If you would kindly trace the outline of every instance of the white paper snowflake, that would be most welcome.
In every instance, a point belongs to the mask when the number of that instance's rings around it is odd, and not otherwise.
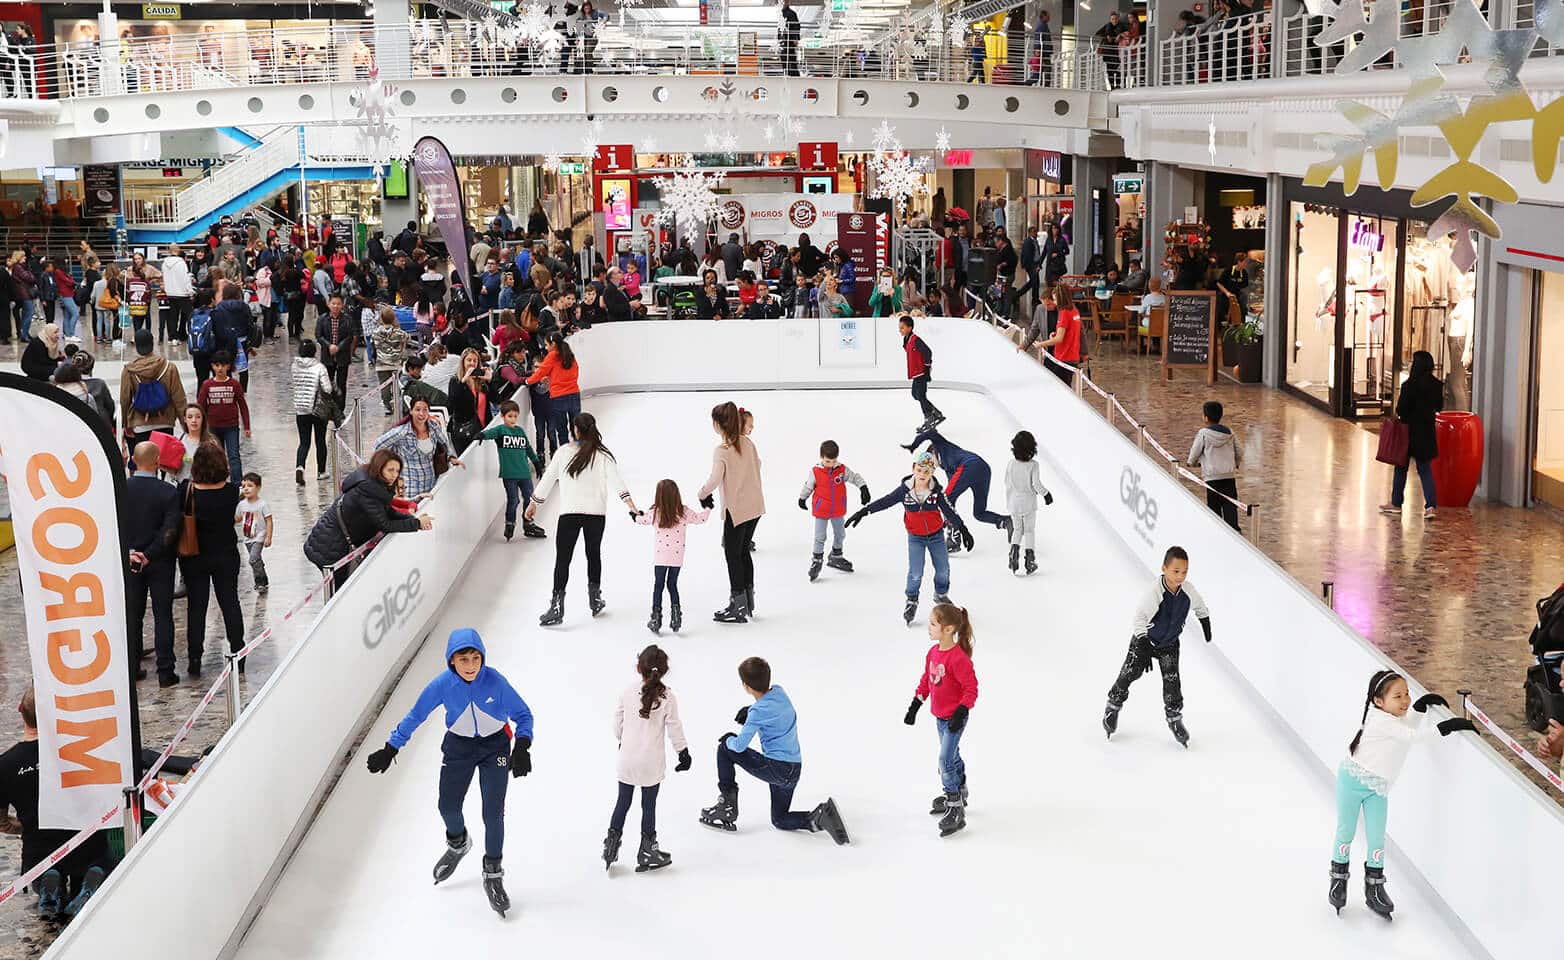
[[[846,145],[851,146],[855,144],[855,134],[851,129],[845,132],[844,141]]]
[[[901,143],[895,135],[895,131],[886,120],[882,120],[880,124],[874,129],[871,141],[871,149],[878,153],[890,153],[900,151]]]
[[[942,125],[936,134],[935,141],[935,149],[938,153],[943,154],[951,149],[951,138],[946,128]]]
[[[583,134],[581,140],[581,154],[590,160],[598,159],[598,148],[602,141],[603,133],[603,126],[601,122],[594,120]]]
[[[648,137],[643,140],[642,147],[643,151],[649,153],[654,153],[658,152],[658,140],[654,137]]]
[[[774,142],[777,132],[775,125],[771,123],[768,123],[763,126],[762,131],[763,138],[768,144]]]
[[[557,172],[562,164],[563,160],[562,156],[557,153],[548,153],[543,160],[543,164],[544,169],[550,172]]]
[[[517,11],[514,30],[517,41],[529,44],[533,49],[534,55],[551,62],[559,56],[564,40],[560,33],[555,30],[555,21],[545,5],[535,2],[528,2]]]
[[[721,196],[714,191],[725,181],[725,173],[720,170],[703,170],[688,167],[674,171],[673,176],[653,178],[659,191],[661,206],[657,214],[658,223],[665,225],[674,224],[691,243],[704,235],[707,225],[720,211]]]
[[[870,196],[893,199],[899,204],[914,196],[928,192],[928,187],[924,177],[928,164],[927,158],[914,158],[904,152],[875,153],[868,162],[875,179]]]

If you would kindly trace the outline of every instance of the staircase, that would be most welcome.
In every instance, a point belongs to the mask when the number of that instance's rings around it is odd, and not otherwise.
[[[223,165],[213,169],[209,176],[183,187],[152,196],[140,195],[127,204],[126,226],[142,236],[132,236],[132,241],[175,242],[189,238],[183,234],[203,232],[211,221],[223,215],[236,213],[276,191],[289,176],[295,175],[302,158],[299,128],[283,127],[270,132]],[[179,234],[175,236],[155,236],[166,233]]]

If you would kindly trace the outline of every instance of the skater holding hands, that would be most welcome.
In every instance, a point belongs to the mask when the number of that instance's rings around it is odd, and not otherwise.
[[[677,484],[672,479],[662,479],[656,486],[653,511],[632,511],[631,516],[638,524],[655,526],[656,540],[654,548],[654,585],[651,615],[647,625],[651,632],[659,635],[662,623],[662,595],[666,584],[670,604],[670,629],[677,634],[682,627],[682,613],[678,583],[686,548],[686,525],[706,522],[711,512],[710,507],[696,511],[684,506]]]
[[[602,851],[606,870],[617,861],[623,829],[636,786],[641,789],[641,841],[637,856],[636,873],[659,869],[671,864],[671,856],[658,848],[656,836],[656,804],[660,785],[665,776],[666,759],[663,744],[665,736],[677,751],[676,773],[689,770],[692,764],[674,693],[663,683],[670,666],[665,652],[654,644],[639,653],[636,668],[641,680],[623,692],[615,708],[614,725],[618,743],[618,796]]]
[[[727,607],[714,613],[713,620],[725,623],[747,623],[754,612],[754,563],[750,553],[758,521],[765,511],[758,451],[752,441],[743,435],[743,411],[732,402],[725,402],[713,407],[711,414],[713,429],[723,441],[714,451],[711,474],[696,496],[703,507],[710,509],[714,504],[712,494],[720,488],[723,501],[723,545],[730,587],[730,600]]]
[[[1110,689],[1102,723],[1109,739],[1115,733],[1120,710],[1127,699],[1130,684],[1149,671],[1154,660],[1162,674],[1165,716],[1169,728],[1176,740],[1187,749],[1189,734],[1182,720],[1183,699],[1179,671],[1180,637],[1189,614],[1192,610],[1201,625],[1207,643],[1212,639],[1209,610],[1188,582],[1189,556],[1182,547],[1172,546],[1166,551],[1159,579],[1136,607],[1128,653],[1117,679]]]
[[[928,622],[928,634],[934,645],[926,654],[924,670],[904,719],[908,726],[914,725],[918,712],[925,700],[929,700],[939,741],[939,770],[943,791],[933,802],[931,814],[943,816],[938,825],[941,837],[947,837],[964,828],[966,823],[964,811],[968,795],[964,761],[960,754],[960,740],[978,696],[978,683],[972,662],[973,632],[967,609],[943,602],[932,609]]]
[[[1052,505],[1052,495],[1042,483],[1039,465],[1036,461],[1037,445],[1035,438],[1029,431],[1021,430],[1012,440],[1011,447],[1013,458],[1006,470],[1006,484],[1007,506],[1011,517],[1009,567],[1013,575],[1018,572],[1021,549],[1025,548],[1025,573],[1030,575],[1036,572],[1035,545],[1037,498],[1041,494],[1046,505]]]
[[[478,777],[485,831],[483,884],[492,908],[503,917],[511,904],[501,881],[507,767],[512,778],[531,773],[530,745],[533,730],[531,710],[502,674],[486,664],[485,648],[478,632],[469,628],[453,630],[446,645],[446,669],[426,686],[409,712],[394,729],[385,746],[369,755],[366,766],[373,773],[384,773],[421,724],[438,705],[445,708],[447,731],[442,747],[438,808],[445,823],[447,850],[434,867],[434,883],[448,879],[472,845],[463,818],[463,802],[475,771]]]
[[[955,533],[970,545],[972,536],[952,507],[934,476],[936,461],[932,453],[924,451],[914,459],[911,475],[904,477],[900,485],[882,497],[863,506],[845,521],[848,527],[856,526],[866,516],[899,504],[904,508],[904,524],[908,539],[908,571],[905,589],[904,621],[910,626],[915,616],[922,580],[926,553],[934,567],[935,604],[949,603],[949,558],[944,530],[947,520]]]
[[[827,440],[820,445],[820,460],[813,468],[800,493],[798,504],[801,509],[810,510],[814,519],[815,532],[811,566],[808,575],[812,583],[821,571],[827,527],[831,529],[833,544],[828,565],[833,569],[853,573],[853,565],[843,556],[844,524],[847,503],[846,484],[859,487],[862,505],[870,503],[870,494],[865,480],[839,461],[839,446],[835,441]]]
[[[1429,693],[1412,702],[1407,681],[1393,670],[1380,670],[1370,678],[1359,728],[1338,770],[1336,790],[1338,817],[1330,876],[1329,900],[1339,913],[1345,904],[1351,851],[1361,810],[1368,849],[1365,864],[1365,903],[1373,912],[1389,920],[1395,906],[1384,890],[1383,864],[1388,795],[1422,726],[1422,716],[1430,706],[1450,706],[1441,695]],[[1477,731],[1471,720],[1451,717],[1436,724],[1441,737],[1459,731]],[[1409,706],[1418,716],[1408,717]]]

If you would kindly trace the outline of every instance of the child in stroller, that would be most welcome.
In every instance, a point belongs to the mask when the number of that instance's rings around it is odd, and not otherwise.
[[[1557,725],[1564,724],[1564,691],[1560,690],[1561,668],[1564,664],[1564,584],[1553,593],[1537,602],[1538,623],[1531,633],[1530,643],[1535,662],[1528,670],[1525,683],[1525,716],[1528,724],[1535,732],[1552,734],[1552,730],[1564,730]],[[1559,739],[1564,742],[1564,732],[1560,732]]]

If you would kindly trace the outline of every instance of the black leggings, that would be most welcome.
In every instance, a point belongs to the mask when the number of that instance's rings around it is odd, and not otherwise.
[[[311,434],[313,434],[318,472],[325,473],[328,469],[325,422],[310,414],[296,415],[296,425],[299,439],[296,454],[296,468],[303,469],[307,463]]]
[[[641,831],[643,836],[654,836],[656,831],[656,805],[660,784],[641,787]],[[617,801],[611,819],[611,829],[622,831],[627,817],[635,787],[630,784],[619,782]]]
[[[578,535],[584,533],[589,585],[595,586],[601,582],[601,545],[607,517],[599,514],[572,514],[560,514],[556,532],[556,554],[553,583],[553,592],[564,593],[568,582],[570,567]]]
[[[725,511],[722,541],[730,584],[730,592],[735,594],[747,590],[752,590],[754,586],[754,565],[750,550],[760,517],[756,517],[737,525],[733,523],[731,514]]]
[[[235,653],[244,646],[244,620],[237,589],[240,564],[239,552],[236,547],[217,550],[215,555],[203,554],[179,559],[187,591],[187,645],[189,662],[193,665],[200,664],[204,649],[207,610],[210,594],[214,592],[221,611],[230,651]]]

